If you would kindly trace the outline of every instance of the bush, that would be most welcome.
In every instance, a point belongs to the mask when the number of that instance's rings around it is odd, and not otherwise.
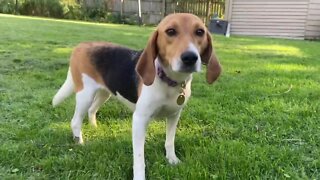
[[[4,13],[11,14],[15,13],[15,9],[16,3],[15,5],[15,0],[1,0],[0,3],[0,13]]]
[[[77,19],[82,20],[93,21],[106,22],[108,12],[107,12],[106,8],[102,4],[89,7],[87,5],[84,1],[62,1],[62,2],[64,6],[64,18],[71,19]]]
[[[83,19],[83,14],[81,8],[82,7],[78,4],[73,4],[71,5],[67,4],[69,5],[64,5],[63,10],[64,14],[64,18],[68,19],[72,19],[81,20]]]
[[[21,4],[20,9],[19,9],[21,14],[25,15],[42,16],[59,18],[63,18],[63,7],[59,0],[27,0]]]
[[[16,8],[15,0],[0,0],[0,13],[6,13],[10,14],[17,13],[24,15],[40,16],[58,18],[72,19],[81,20],[92,21],[105,22],[120,23],[133,24],[136,22],[136,18],[132,18],[131,16],[125,16],[121,18],[120,13],[114,13],[108,12],[107,5],[104,0],[96,0],[94,4],[90,4],[88,0],[19,0],[18,11],[19,12],[15,12]]]

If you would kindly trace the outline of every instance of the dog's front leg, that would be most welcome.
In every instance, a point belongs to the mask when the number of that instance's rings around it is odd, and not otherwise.
[[[148,123],[151,117],[150,115],[143,113],[142,113],[135,111],[133,115],[132,129],[133,155],[134,160],[133,171],[134,180],[145,180],[145,165],[144,150],[145,136]]]
[[[170,164],[177,164],[181,161],[177,158],[175,151],[174,141],[175,137],[176,129],[180,116],[181,111],[180,111],[175,114],[167,118],[166,138],[165,146],[166,152],[166,157],[168,160]]]

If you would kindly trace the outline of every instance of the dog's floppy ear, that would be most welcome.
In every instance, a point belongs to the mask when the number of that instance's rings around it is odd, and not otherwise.
[[[212,84],[219,76],[221,72],[221,67],[219,62],[215,54],[213,49],[211,36],[209,32],[207,32],[207,42],[208,40],[207,46],[201,55],[201,59],[203,64],[207,65],[207,68],[206,79],[209,84]]]
[[[142,53],[138,61],[136,68],[137,73],[139,74],[142,79],[144,84],[148,86],[152,84],[155,78],[155,72],[156,74],[154,62],[158,54],[157,39],[158,33],[156,30],[151,37],[150,37],[146,47]]]

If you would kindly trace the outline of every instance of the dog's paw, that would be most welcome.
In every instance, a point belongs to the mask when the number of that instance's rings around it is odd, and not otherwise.
[[[136,177],[136,176],[132,179],[135,180],[145,180],[145,177],[143,176]]]
[[[143,168],[144,169],[139,169],[139,166],[135,167],[134,168],[134,175],[133,180],[145,180],[145,169]]]
[[[178,159],[176,155],[174,155],[168,156],[167,154],[166,159],[167,157],[168,161],[171,165],[175,165],[180,163],[181,162],[179,158]]]
[[[74,142],[77,144],[81,144],[82,145],[84,143],[82,138],[80,137],[73,137]]]
[[[97,124],[96,115],[89,112],[88,114],[89,120],[90,125],[92,125],[95,129],[97,126]]]
[[[89,121],[92,127],[97,128],[97,124],[96,120],[92,121],[93,120]]]

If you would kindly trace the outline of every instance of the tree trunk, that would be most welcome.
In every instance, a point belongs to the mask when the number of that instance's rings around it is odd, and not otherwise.
[[[18,0],[16,0],[15,3],[15,14],[18,14]]]

